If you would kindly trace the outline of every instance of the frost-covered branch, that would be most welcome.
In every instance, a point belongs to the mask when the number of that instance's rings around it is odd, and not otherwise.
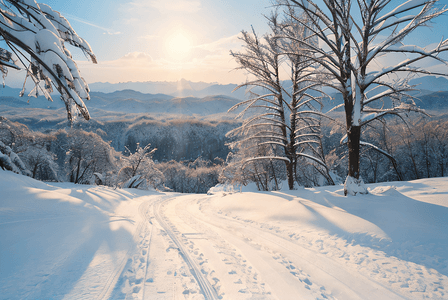
[[[91,118],[83,101],[90,99],[88,86],[80,74],[78,68],[64,42],[79,48],[88,56],[93,63],[97,62],[89,44],[77,35],[67,20],[47,5],[43,4],[38,4],[33,0],[5,0],[0,3],[0,34],[10,49],[19,59],[27,71],[27,75],[37,86],[29,95],[38,95],[37,85],[43,84],[40,88],[46,98],[52,100],[50,94],[53,90],[52,85],[56,88],[65,104],[69,121],[73,120],[78,112],[86,119]]]

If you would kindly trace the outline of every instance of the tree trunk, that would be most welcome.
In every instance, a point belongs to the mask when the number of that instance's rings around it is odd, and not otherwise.
[[[288,180],[288,184],[289,190],[293,190],[294,188],[294,163],[290,162],[288,163],[286,163],[287,173]]]
[[[348,143],[349,161],[348,176],[352,177],[359,180],[359,173],[360,167],[359,169],[360,155],[360,144],[361,126],[351,126],[347,133]]]
[[[79,158],[77,166],[76,177],[74,183],[77,184],[79,179],[79,175],[81,166],[81,158]]]
[[[33,179],[36,179],[37,170],[38,170],[39,163],[36,163],[33,169],[32,176]]]

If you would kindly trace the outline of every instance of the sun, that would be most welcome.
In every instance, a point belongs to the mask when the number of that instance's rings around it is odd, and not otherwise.
[[[166,41],[166,45],[167,55],[169,59],[177,61],[182,61],[186,60],[191,52],[192,47],[192,43],[190,35],[185,32],[181,30],[178,30],[168,35]]]

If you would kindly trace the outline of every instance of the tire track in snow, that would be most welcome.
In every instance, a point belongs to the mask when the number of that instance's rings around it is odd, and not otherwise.
[[[160,207],[163,202],[170,201],[173,197],[156,203],[154,203],[154,215],[159,224],[163,227],[166,232],[178,249],[179,253],[186,263],[190,269],[190,271],[196,280],[206,300],[218,300],[219,298],[215,290],[208,280],[204,277],[196,263],[193,258],[189,255],[188,251],[184,248],[182,244],[176,236],[171,227],[167,224],[162,216],[160,211]]]
[[[149,220],[145,213],[150,202],[150,199],[141,203],[138,208],[138,212],[143,219],[138,226],[134,232],[133,236],[129,240],[129,244],[131,245],[126,253],[123,257],[121,261],[114,270],[109,276],[103,289],[97,299],[109,299],[114,289],[117,282],[122,275],[124,269],[128,263],[131,255],[137,248],[134,242],[138,236],[147,225],[146,221]]]
[[[147,279],[148,270],[149,264],[149,253],[150,253],[149,249],[151,246],[151,240],[153,236],[154,228],[151,221],[151,217],[148,214],[149,206],[148,204],[148,209],[147,207],[144,213],[143,211],[143,215],[145,219],[145,222],[151,224],[150,234],[149,237],[148,242],[147,249],[141,251],[146,251],[146,253],[142,252],[142,255],[146,258],[144,275],[142,289],[142,299],[145,299],[145,287],[146,287],[145,283]],[[149,200],[145,202],[149,204]]]
[[[184,205],[188,202],[185,197],[196,197],[191,195],[183,197],[180,201],[173,201],[165,207],[166,215],[175,226],[177,230],[183,230],[182,236],[184,244],[195,258],[201,267],[201,271],[210,281],[220,297],[224,299],[279,299],[272,295],[270,289],[265,283],[257,268],[249,261],[253,260],[242,253],[234,244],[230,243],[208,225],[191,216]],[[194,233],[190,233],[189,227],[191,228]],[[297,300],[296,296],[293,300]]]
[[[380,283],[359,273],[353,274],[342,265],[324,256],[303,247],[281,236],[269,231],[251,226],[246,222],[221,216],[216,214],[210,215],[206,215],[201,208],[201,199],[196,198],[195,200],[189,201],[191,205],[183,204],[186,212],[196,219],[215,228],[223,234],[229,241],[233,240],[241,245],[246,244],[252,247],[258,247],[273,250],[275,256],[282,252],[294,261],[296,266],[301,266],[308,271],[309,274],[317,278],[324,279],[324,282],[337,282],[336,289],[343,289],[346,297],[342,299],[403,299],[406,298]],[[192,207],[198,209],[192,213]],[[295,271],[291,272],[296,277]],[[281,264],[283,260],[277,260]]]
[[[239,291],[242,295],[237,299],[285,299],[292,300],[301,299],[305,300],[320,299],[335,299],[323,289],[320,290],[315,283],[314,286],[304,274],[301,279],[288,274],[293,272],[286,271],[283,266],[274,258],[274,254],[267,246],[254,244],[250,236],[241,235],[244,225],[234,230],[227,230],[222,226],[217,226],[213,223],[205,221],[192,213],[189,208],[196,205],[198,198],[190,199],[183,199],[177,203],[179,210],[183,216],[182,219],[188,222],[189,226],[194,227],[195,223],[205,231],[204,227],[213,232],[234,249],[225,260],[227,262],[230,257],[237,259],[243,257],[239,262],[241,266],[249,266],[248,270],[241,271],[245,276],[247,272],[254,275],[253,280],[246,281],[247,286]],[[259,282],[266,293],[261,293],[249,284]],[[233,284],[242,284],[241,280],[249,279],[251,278],[241,278]],[[232,273],[240,273],[241,270],[232,268]]]

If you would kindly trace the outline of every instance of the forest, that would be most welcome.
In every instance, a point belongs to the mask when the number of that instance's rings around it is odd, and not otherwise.
[[[286,183],[286,174],[283,164],[277,162],[257,164],[257,172],[239,173],[235,166],[235,154],[227,145],[230,141],[226,136],[227,132],[237,127],[241,123],[225,121],[213,123],[202,120],[174,120],[163,122],[146,118],[125,121],[83,122],[72,128],[63,127],[49,132],[34,131],[22,124],[2,117],[0,123],[0,150],[8,156],[15,166],[11,170],[44,181],[67,181],[82,184],[100,184],[118,187],[126,183],[124,179],[138,175],[148,180],[148,187],[187,193],[205,193],[218,183],[247,184],[254,181],[261,190],[273,190],[282,188]],[[399,119],[390,118],[373,124],[363,133],[371,143],[385,149],[393,155],[394,160],[369,146],[363,146],[361,153],[361,175],[366,183],[397,181],[446,176],[448,168],[448,115],[442,114],[432,117],[409,115],[406,123]],[[331,171],[332,181],[340,185],[347,174],[347,148],[340,144],[344,129],[338,124],[329,121],[322,124],[322,140],[323,152]],[[304,158],[299,165],[297,186],[311,187],[329,184],[315,166]],[[129,167],[134,170],[133,176],[123,176],[123,171]]]

